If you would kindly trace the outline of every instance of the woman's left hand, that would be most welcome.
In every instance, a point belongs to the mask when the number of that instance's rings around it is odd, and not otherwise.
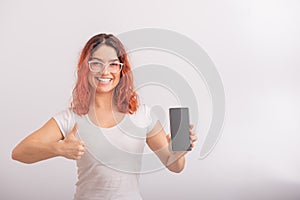
[[[191,146],[189,147],[194,148],[195,144],[194,144],[198,139],[198,138],[195,133],[193,129],[194,125],[192,124],[190,124],[190,136]]]
[[[195,133],[193,129],[194,125],[192,124],[190,124],[190,143],[191,143],[190,145],[191,149],[194,148],[195,144],[194,144],[198,139],[198,138]],[[171,135],[169,134],[165,137],[167,137],[167,140],[170,145],[171,139]],[[183,153],[184,156],[187,152],[188,154],[188,151],[184,151],[184,155]]]

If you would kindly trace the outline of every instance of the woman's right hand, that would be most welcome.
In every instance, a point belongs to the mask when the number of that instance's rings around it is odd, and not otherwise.
[[[81,140],[76,137],[77,131],[77,124],[75,124],[72,130],[67,135],[64,139],[59,142],[60,145],[59,146],[61,156],[63,156],[66,158],[70,159],[77,160],[81,159],[82,155],[85,153],[86,147],[85,143]]]

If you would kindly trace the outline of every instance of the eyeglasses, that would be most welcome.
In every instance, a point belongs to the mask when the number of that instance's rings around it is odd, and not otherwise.
[[[121,71],[124,64],[117,61],[110,62],[106,63],[104,63],[100,61],[95,60],[91,60],[89,61],[88,62],[90,71],[97,73],[99,72],[103,72],[107,66],[108,73],[119,73]]]

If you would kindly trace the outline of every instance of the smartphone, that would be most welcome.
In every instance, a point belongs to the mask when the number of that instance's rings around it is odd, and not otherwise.
[[[170,125],[171,137],[171,143],[172,151],[190,151],[191,149],[190,144],[190,132],[189,111],[187,107],[181,107],[177,108],[169,108]]]

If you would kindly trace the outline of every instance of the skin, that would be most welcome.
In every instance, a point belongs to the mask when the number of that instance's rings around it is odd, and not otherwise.
[[[77,127],[77,123],[73,128],[73,130],[64,137],[53,117],[42,126],[42,127],[25,138],[13,149],[12,155],[12,159],[25,163],[32,163],[58,156],[62,156],[68,159],[79,160],[86,151],[86,147],[85,143],[76,137]],[[94,91],[88,114],[91,121],[101,127],[105,128],[112,127],[119,123],[123,118],[125,114],[119,112],[114,104],[112,104],[113,94],[114,89],[120,81],[120,73],[113,74],[105,70],[102,74],[98,73],[90,72],[88,76],[89,83]],[[167,136],[160,122],[158,121],[154,128],[147,135],[146,142],[152,151],[154,151],[164,165],[171,171],[178,173],[182,171],[185,164],[185,160],[184,156],[188,151],[178,152],[174,152],[170,151],[170,133]],[[115,50],[111,47],[104,45],[96,50],[92,56],[93,59],[98,59],[105,63],[118,58]],[[193,125],[190,125],[190,132],[191,146],[193,149],[197,137],[193,130]],[[104,83],[96,80],[96,77],[105,78],[109,78],[112,80],[108,83]],[[99,116],[107,116],[104,118]]]

